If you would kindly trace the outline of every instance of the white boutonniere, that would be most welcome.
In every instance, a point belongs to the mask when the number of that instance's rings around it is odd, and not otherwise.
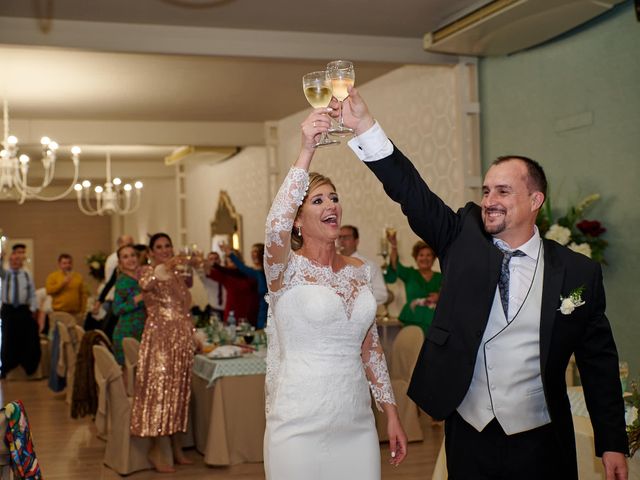
[[[562,314],[567,315],[571,314],[576,308],[581,306],[585,304],[585,302],[582,298],[582,294],[585,289],[584,285],[575,289],[566,297],[560,296],[560,300],[561,302],[559,310]]]

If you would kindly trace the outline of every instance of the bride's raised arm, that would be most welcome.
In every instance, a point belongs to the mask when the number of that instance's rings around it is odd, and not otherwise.
[[[326,115],[327,109],[315,109],[305,120],[302,124],[302,144],[299,157],[289,171],[273,202],[266,221],[266,229],[264,267],[267,282],[270,292],[277,292],[282,286],[282,277],[290,251],[290,239],[296,213],[304,198],[308,185],[308,169],[315,150],[313,146],[316,142],[316,138],[324,131],[328,130],[330,123],[329,117]]]
[[[278,291],[282,285],[282,277],[291,248],[290,244],[291,234],[297,210],[305,195],[308,187],[308,172],[304,169],[293,166],[289,171],[273,202],[266,221],[264,269],[270,293]]]

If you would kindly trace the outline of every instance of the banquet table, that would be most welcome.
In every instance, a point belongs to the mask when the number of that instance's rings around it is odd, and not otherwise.
[[[605,474],[601,459],[595,456],[594,441],[594,434],[586,407],[582,387],[568,387],[567,392],[571,406],[576,442],[576,448],[579,478],[581,480],[605,480]],[[437,458],[432,480],[447,480],[446,455],[443,441],[439,454]],[[629,480],[640,480],[640,454],[636,453],[633,457],[628,459],[629,475]]]
[[[255,355],[251,355],[230,359],[211,359],[204,355],[196,355],[194,362],[192,389],[192,407],[194,437],[197,450],[204,455],[204,460],[207,465],[222,466],[248,462],[261,462],[263,458],[263,439],[265,427],[264,404],[264,385],[266,366],[264,358]]]

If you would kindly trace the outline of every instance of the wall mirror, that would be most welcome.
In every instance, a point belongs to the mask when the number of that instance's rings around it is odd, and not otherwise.
[[[227,192],[221,189],[219,196],[217,209],[214,218],[210,223],[211,245],[211,250],[221,253],[220,244],[224,242],[230,244],[232,248],[240,251],[243,244],[242,227],[242,216],[238,214]]]

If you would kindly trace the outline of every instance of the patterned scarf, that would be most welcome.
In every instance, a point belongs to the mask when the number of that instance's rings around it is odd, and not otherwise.
[[[41,480],[42,476],[34,448],[28,420],[25,408],[20,400],[8,403],[5,407],[5,412],[8,422],[7,431],[5,437],[10,450],[11,465],[16,479],[28,479]]]

